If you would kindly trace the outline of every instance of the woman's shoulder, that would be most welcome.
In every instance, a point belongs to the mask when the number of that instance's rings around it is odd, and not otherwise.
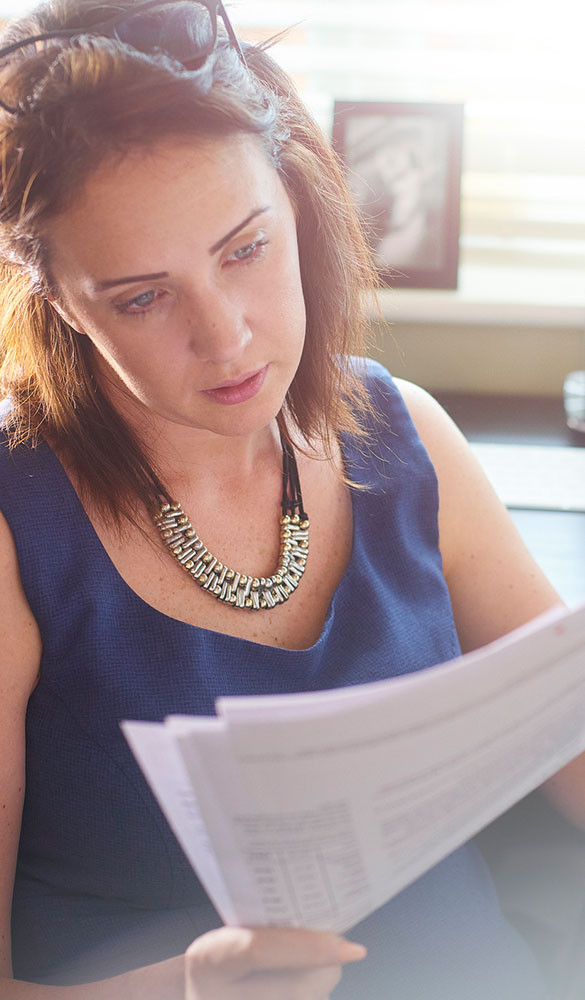
[[[8,498],[12,489],[21,489],[23,482],[28,486],[32,486],[36,479],[42,476],[46,477],[51,469],[56,467],[57,459],[43,438],[22,442],[17,428],[10,425],[10,408],[0,401],[0,500]]]
[[[2,583],[0,590],[0,686],[2,686],[2,664],[11,672],[4,680],[11,683],[15,691],[24,690],[28,695],[36,682],[41,652],[41,642],[38,627],[25,596],[22,585],[15,543],[7,521],[0,511],[0,576]]]
[[[418,431],[415,418],[419,418],[429,406],[438,405],[427,392],[415,384],[394,375],[379,361],[369,358],[353,359],[354,369],[364,381],[374,424],[389,427],[391,431],[404,433]]]
[[[364,383],[368,399],[359,420],[364,433],[360,439],[344,438],[345,450],[353,472],[349,477],[366,486],[361,470],[369,479],[369,484],[375,488],[377,484],[386,491],[399,486],[402,492],[412,489],[423,481],[433,488],[434,471],[414,418],[419,410],[411,388],[416,391],[416,387],[392,376],[380,362],[367,358],[359,358],[354,361],[354,371]]]
[[[396,432],[399,425],[403,430],[407,428],[421,440],[433,463],[435,456],[443,461],[451,454],[454,445],[466,447],[463,437],[454,423],[443,408],[431,394],[420,386],[406,379],[392,375],[380,362],[368,358],[361,360],[362,368],[370,402],[376,414],[382,411],[390,418],[390,429]]]
[[[369,394],[388,393],[397,393],[396,384],[394,379],[388,370],[381,362],[369,357],[354,357],[350,358],[350,363],[354,372],[364,381]]]

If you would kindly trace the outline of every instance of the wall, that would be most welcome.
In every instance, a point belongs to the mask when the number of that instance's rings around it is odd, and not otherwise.
[[[572,370],[585,367],[585,333],[576,327],[508,326],[483,324],[471,325],[394,322],[374,324],[376,349],[370,353],[380,360],[397,376],[409,379],[432,391],[443,391],[560,396],[565,375]]]

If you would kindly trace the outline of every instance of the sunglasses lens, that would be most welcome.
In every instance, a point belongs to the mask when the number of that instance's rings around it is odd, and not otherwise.
[[[116,22],[115,32],[118,39],[145,53],[159,51],[169,55],[182,63],[200,61],[205,59],[213,49],[216,38],[216,19],[207,6],[188,0],[184,2],[165,4],[140,11]]]

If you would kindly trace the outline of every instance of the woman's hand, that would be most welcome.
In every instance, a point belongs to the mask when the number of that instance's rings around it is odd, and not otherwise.
[[[299,929],[263,928],[225,928],[207,933],[196,939],[186,952],[185,961],[186,983],[185,1000],[327,1000],[340,979],[343,964],[362,959],[366,954],[365,947],[347,941],[332,933]]]

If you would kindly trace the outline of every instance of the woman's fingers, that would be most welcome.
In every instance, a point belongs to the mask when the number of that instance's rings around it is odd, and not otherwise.
[[[280,928],[222,928],[203,935],[194,941],[185,955],[186,997],[190,1000],[326,1000],[341,978],[341,965],[364,958],[366,949],[328,932]]]
[[[291,969],[301,969],[306,967],[335,965],[358,960],[365,957],[366,951],[363,946],[352,943],[332,933],[299,929],[277,928],[223,928],[210,932],[195,940],[186,953],[190,964],[195,962],[200,969],[216,973],[220,970],[226,979],[241,979],[252,972]]]

